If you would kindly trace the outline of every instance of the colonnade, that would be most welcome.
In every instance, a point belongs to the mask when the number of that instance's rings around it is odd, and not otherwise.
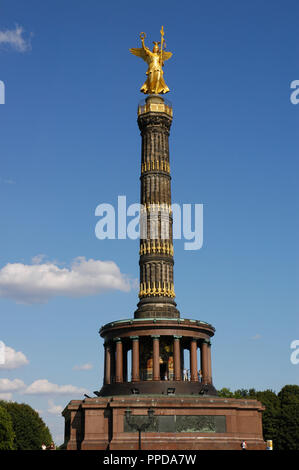
[[[132,336],[123,338],[118,337],[104,344],[105,354],[104,384],[119,383],[128,382],[127,354],[130,349],[132,354],[131,363],[131,382],[138,382],[141,380],[140,373],[140,341],[146,337],[138,336]],[[199,382],[198,371],[200,368],[202,375],[202,383],[211,385],[212,381],[211,352],[211,343],[209,339],[201,339],[172,335],[173,349],[173,381],[179,381],[183,380],[183,370],[182,357],[181,353],[183,349],[189,349],[190,377],[191,382]],[[160,335],[151,335],[152,343],[152,381],[161,381],[160,370]],[[198,347],[200,350],[200,364],[198,364],[197,353]]]

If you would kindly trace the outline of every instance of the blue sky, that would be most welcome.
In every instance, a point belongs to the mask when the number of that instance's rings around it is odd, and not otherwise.
[[[298,167],[299,107],[290,102],[290,82],[299,80],[298,1],[223,0],[190,2],[166,1],[153,6],[136,1],[29,1],[2,0],[0,6],[0,50],[1,67],[0,76],[6,87],[5,105],[0,105],[0,189],[1,227],[0,276],[1,340],[12,350],[10,370],[0,368],[2,391],[18,401],[25,401],[40,411],[58,443],[62,442],[63,424],[59,411],[69,400],[82,397],[83,389],[91,392],[102,386],[103,348],[98,332],[100,326],[112,320],[131,317],[136,307],[138,293],[133,280],[138,278],[138,240],[98,240],[95,236],[95,208],[102,202],[116,204],[118,195],[126,195],[128,204],[139,201],[140,137],[136,122],[136,107],[142,96],[139,90],[145,79],[146,64],[129,54],[129,47],[139,47],[139,32],[146,31],[148,44],[159,39],[160,27],[164,25],[167,48],[175,53],[165,66],[165,79],[171,91],[166,97],[173,102],[174,118],[170,140],[173,202],[204,204],[204,244],[200,251],[185,251],[183,241],[175,241],[175,288],[181,316],[211,322],[216,329],[213,345],[213,379],[216,387],[271,389],[278,391],[287,383],[298,383],[299,366],[290,362],[290,343],[298,337]],[[117,288],[98,293],[97,288],[90,292],[84,283],[85,260],[91,260],[92,268],[103,270],[110,265],[98,263],[111,261]],[[65,295],[59,295],[57,276],[61,269],[71,270],[75,259],[83,282],[75,299],[71,276]],[[51,270],[49,291],[41,291],[32,277],[32,264]],[[4,281],[5,274],[10,276],[10,284]],[[86,364],[85,370],[73,369]]]

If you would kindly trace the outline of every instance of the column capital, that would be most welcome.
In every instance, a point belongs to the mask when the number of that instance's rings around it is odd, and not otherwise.
[[[174,340],[178,340],[182,338],[182,336],[180,335],[173,335]]]
[[[208,345],[211,345],[211,343],[210,339],[206,338],[205,337],[202,341],[202,343],[204,343]]]
[[[139,340],[139,336],[130,336],[130,339],[133,341],[138,341]]]
[[[198,342],[199,338],[191,337],[190,340],[190,346],[192,343],[196,343],[197,346],[198,344]]]
[[[151,335],[151,338],[154,339],[160,339],[160,335]]]
[[[121,342],[122,342],[122,338],[118,337],[114,338],[113,337],[113,341],[118,343]]]

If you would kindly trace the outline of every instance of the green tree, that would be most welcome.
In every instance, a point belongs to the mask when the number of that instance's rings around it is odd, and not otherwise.
[[[14,445],[16,450],[36,450],[40,449],[42,444],[50,445],[52,441],[52,437],[48,428],[40,417],[38,413],[26,404],[21,404],[14,402],[0,402],[0,403],[6,410],[9,414],[11,418],[15,435]]]
[[[266,407],[262,414],[263,432],[264,440],[272,440],[276,448],[277,444],[278,435],[277,434],[279,426],[280,412],[280,401],[276,393],[271,390],[262,391],[256,392],[256,399],[262,403]]]
[[[299,385],[286,385],[281,390],[278,395],[280,402],[280,408],[279,425],[277,443],[277,450],[299,450]]]
[[[13,450],[14,448],[14,443],[15,433],[14,433],[12,420],[9,414],[6,409],[2,406],[0,406],[0,450]]]
[[[255,389],[249,389],[251,390],[243,389],[239,389],[234,392],[234,398],[242,399],[242,398],[246,399],[246,398],[250,399],[255,398],[255,393],[256,395]]]
[[[249,398],[253,398],[252,399],[256,398],[257,392],[254,388],[252,388],[248,390],[248,394]]]
[[[234,393],[228,388],[225,387],[219,390],[218,391],[218,396],[225,398],[232,398],[234,397]]]

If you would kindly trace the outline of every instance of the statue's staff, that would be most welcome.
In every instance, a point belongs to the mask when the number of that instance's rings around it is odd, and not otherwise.
[[[160,58],[161,66],[163,63],[163,57],[162,59],[163,50],[164,34],[164,30],[163,25],[162,25],[160,33],[161,33],[161,43]]]

